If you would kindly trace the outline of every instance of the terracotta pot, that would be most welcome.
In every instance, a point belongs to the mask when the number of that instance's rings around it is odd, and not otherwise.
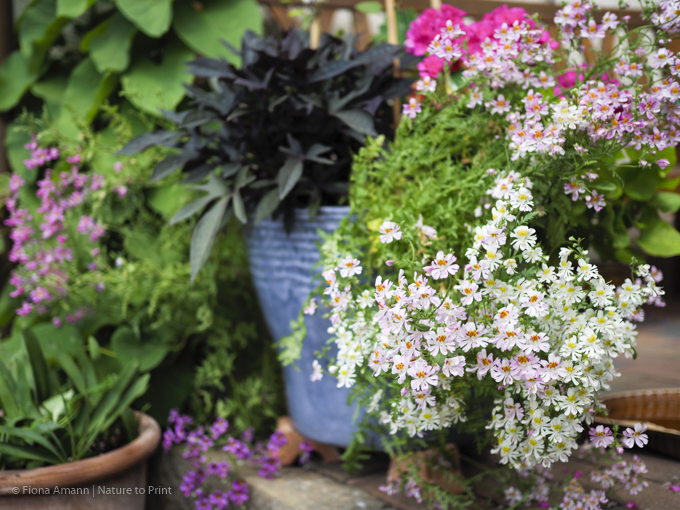
[[[157,448],[160,441],[161,432],[158,423],[152,418],[140,413],[140,435],[130,443],[116,450],[94,457],[65,464],[26,470],[0,471],[0,508],[12,510],[121,510],[143,510],[147,495],[150,491],[171,490],[173,488],[155,488],[146,486],[147,460]]]

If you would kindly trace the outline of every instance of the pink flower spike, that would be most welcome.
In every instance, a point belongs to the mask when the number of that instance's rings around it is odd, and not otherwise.
[[[680,492],[680,486],[676,485],[670,485],[669,484],[668,489],[674,492]]]
[[[388,260],[384,263],[388,266],[392,266],[394,264],[394,260]]]

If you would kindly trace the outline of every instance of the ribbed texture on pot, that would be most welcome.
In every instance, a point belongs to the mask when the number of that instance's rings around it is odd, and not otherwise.
[[[282,301],[293,298],[303,303],[313,289],[312,278],[312,267],[321,260],[317,245],[320,240],[317,229],[329,233],[337,229],[339,222],[348,215],[349,207],[322,207],[314,219],[310,221],[306,210],[296,210],[296,221],[293,231],[288,235],[285,231],[281,220],[275,221],[270,219],[264,220],[249,230],[247,240],[251,273],[256,284]],[[278,338],[289,333],[275,331],[274,335]]]
[[[265,220],[247,230],[246,237],[250,268],[260,303],[273,338],[277,341],[291,332],[290,322],[297,318],[310,292],[321,280],[313,280],[313,275],[322,269],[313,267],[321,260],[317,244],[321,241],[317,231],[333,232],[341,221],[349,212],[349,207],[322,207],[316,217],[310,221],[306,210],[297,210],[295,227],[289,236],[285,231],[281,221]],[[348,445],[355,428],[352,423],[354,408],[347,405],[348,390],[336,388],[336,379],[327,375],[320,381],[312,383],[310,379],[315,352],[323,349],[330,337],[327,331],[331,323],[321,317],[325,311],[320,308],[315,315],[306,317],[307,336],[304,343],[301,358],[297,363],[299,370],[292,366],[284,367],[284,372],[289,413],[298,431],[309,438],[321,442],[343,446]]]

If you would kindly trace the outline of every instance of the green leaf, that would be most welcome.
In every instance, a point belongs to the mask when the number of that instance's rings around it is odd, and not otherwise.
[[[217,198],[211,195],[207,195],[196,200],[190,203],[183,207],[180,211],[175,214],[170,221],[170,224],[175,224],[188,218],[192,216],[198,212],[202,210],[214,200]]]
[[[344,111],[331,113],[336,117],[342,121],[348,126],[359,133],[373,136],[377,136],[377,133],[375,129],[373,118],[367,113],[361,110],[346,110]]]
[[[116,14],[95,28],[91,37],[88,41],[89,54],[98,72],[103,73],[108,71],[117,72],[123,72],[129,65],[132,42],[137,29],[124,17],[120,13]]]
[[[648,201],[653,197],[655,189],[660,180],[657,169],[645,167],[625,167],[618,170],[625,183],[624,189],[624,193],[632,199],[640,201]]]
[[[383,12],[383,5],[379,2],[370,0],[372,1],[363,1],[358,3],[353,7],[360,12],[368,14],[373,13],[379,13]]]
[[[29,68],[31,72],[36,72],[40,67],[47,52],[68,22],[70,18],[57,15],[57,0],[38,0],[31,3],[24,11],[18,22],[17,30],[21,52],[29,61]]]
[[[302,176],[303,170],[303,162],[301,158],[289,156],[277,175],[277,180],[279,187],[279,199],[284,199],[294,187]]]
[[[35,82],[39,76],[39,72],[32,72],[29,68],[29,59],[20,52],[16,51],[7,58],[0,69],[0,111],[7,111],[16,105],[27,91]]]
[[[124,365],[133,361],[137,360],[139,364],[139,370],[145,372],[154,368],[162,362],[168,351],[168,346],[161,343],[155,342],[153,338],[138,338],[130,327],[126,326],[119,326],[112,335],[111,340],[111,347],[116,353],[120,362]]]
[[[122,396],[119,401],[115,409],[109,414],[108,418],[103,425],[102,430],[108,430],[118,418],[122,416],[125,411],[129,409],[131,404],[140,397],[144,395],[149,386],[150,374],[144,374],[132,384]]]
[[[115,153],[127,155],[136,154],[152,146],[175,142],[184,135],[174,131],[154,131],[152,132],[146,132],[137,136],[128,142],[123,148]]]
[[[6,149],[6,154],[12,171],[20,175],[30,183],[36,182],[36,173],[27,170],[23,162],[30,158],[30,149],[25,149],[24,145],[30,142],[31,138],[29,134],[22,130],[16,122],[8,126],[4,142]]]
[[[232,196],[233,204],[234,214],[239,221],[243,224],[247,224],[247,217],[245,207],[243,200],[239,193],[238,189],[235,189]]]
[[[250,30],[258,34],[262,32],[262,16],[260,8],[257,2],[253,0],[206,0],[199,3],[185,2],[176,2],[175,7],[176,11],[173,22],[173,26],[178,36],[190,47],[198,53],[213,58],[222,56],[236,65],[241,65],[239,56],[228,50],[220,41],[224,40],[237,48],[241,46],[241,39],[246,31]],[[201,5],[200,9],[196,9],[195,5]]]
[[[641,234],[637,241],[640,247],[648,254],[653,256],[670,257],[680,255],[680,234],[674,227],[662,220],[657,218],[648,224]]]
[[[680,176],[675,178],[664,178],[660,180],[657,184],[657,189],[661,189],[673,191],[677,189],[680,185]]]
[[[157,38],[168,32],[173,17],[172,6],[172,0],[115,0],[118,7],[124,16],[138,27],[142,31],[150,37]]]
[[[138,375],[139,367],[137,360],[133,359],[126,364],[123,369],[118,375],[113,385],[104,395],[93,411],[88,429],[88,434],[80,439],[78,447],[79,453],[84,454],[89,448],[98,435],[104,431],[103,426],[109,415],[120,401],[125,391]]]
[[[147,196],[147,203],[149,207],[163,216],[164,218],[169,219],[177,212],[179,206],[184,202],[187,195],[187,189],[177,184],[166,186],[161,186],[150,190]]]
[[[155,167],[149,182],[154,182],[162,179],[168,176],[180,168],[191,159],[194,157],[193,153],[181,152],[183,153],[173,154],[165,158]]]
[[[0,454],[2,454],[28,460],[33,460],[52,465],[60,463],[60,459],[55,456],[45,452],[45,453],[37,451],[35,447],[19,445],[0,444]]]
[[[255,222],[258,223],[272,214],[277,208],[281,201],[279,197],[279,189],[273,189],[264,195],[258,204],[256,211]]]
[[[90,335],[88,338],[88,348],[90,357],[93,361],[97,361],[101,356],[101,352],[99,344],[94,336]]]
[[[35,384],[37,402],[42,402],[51,396],[51,390],[49,380],[49,374],[44,355],[37,338],[29,328],[23,331],[24,340]]]
[[[31,88],[32,94],[42,99],[47,107],[52,120],[57,119],[59,116],[64,93],[68,83],[68,76],[55,76],[40,81],[34,84]]]
[[[85,378],[81,370],[69,355],[56,349],[55,354],[59,364],[73,384],[73,385],[78,392],[83,394],[87,392],[87,386]]]
[[[141,58],[132,65],[121,81],[124,94],[132,104],[141,110],[161,117],[160,109],[173,111],[185,95],[184,84],[192,82],[192,76],[186,72],[185,63],[194,58],[193,52],[179,41],[173,41],[164,49],[162,63],[158,64],[145,57]]]
[[[63,96],[60,115],[56,125],[63,134],[74,137],[78,135],[77,121],[91,122],[98,112],[99,107],[114,89],[118,80],[116,74],[100,74],[95,67],[92,60],[88,58],[82,61],[72,72]]]
[[[616,191],[617,187],[616,183],[609,181],[597,181],[592,187],[602,193],[610,193]]]
[[[53,454],[59,459],[59,463],[67,462],[67,459],[63,458],[61,454],[49,441],[36,431],[26,428],[19,428],[0,426],[0,434],[4,434],[9,436],[18,438],[30,443],[36,443],[42,446]]]
[[[84,14],[95,1],[96,0],[57,0],[57,16],[61,16],[71,18],[76,18]]]
[[[0,403],[2,408],[5,412],[6,419],[17,418],[20,413],[20,409],[14,397],[17,393],[16,386],[10,372],[1,359],[0,362]]]
[[[222,222],[227,206],[230,197],[223,197],[212,206],[197,223],[193,233],[190,249],[191,275],[191,281],[194,281],[198,273],[208,259],[211,250]]]
[[[661,191],[657,193],[652,201],[652,205],[660,210],[665,213],[673,213],[677,212],[680,208],[680,194],[672,192]]]

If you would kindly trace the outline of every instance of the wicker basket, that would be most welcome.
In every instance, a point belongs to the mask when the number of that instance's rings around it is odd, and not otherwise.
[[[609,425],[610,421],[622,427],[632,427],[639,422],[646,424],[649,442],[646,448],[680,460],[680,389],[658,389],[612,394],[601,398],[601,402],[606,405],[609,412],[608,418],[600,415],[595,417],[595,423]]]

